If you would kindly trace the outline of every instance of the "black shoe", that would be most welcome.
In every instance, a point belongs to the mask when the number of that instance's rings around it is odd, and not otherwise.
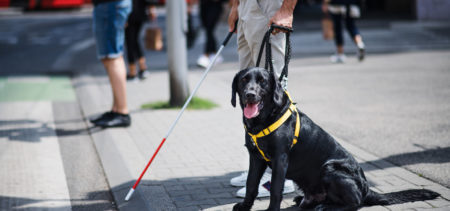
[[[147,78],[148,76],[148,71],[146,70],[140,70],[138,74],[139,79],[143,80]]]
[[[116,112],[112,112],[112,115],[108,118],[102,119],[94,123],[96,126],[105,127],[103,128],[110,127],[126,127],[130,126],[131,122],[131,116],[130,118],[129,114],[121,114]]]
[[[100,115],[90,119],[89,121],[94,124],[99,121],[101,120],[110,118],[111,115],[112,117],[113,112],[111,111],[107,111],[109,112],[106,112]]]
[[[365,52],[364,48],[359,48],[358,55],[358,59],[359,61],[363,61],[365,56]]]
[[[131,75],[127,74],[126,79],[129,81],[134,81],[136,79],[136,75]]]

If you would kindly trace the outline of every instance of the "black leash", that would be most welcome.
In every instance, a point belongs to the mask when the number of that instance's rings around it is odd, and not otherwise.
[[[274,73],[274,69],[272,59],[271,45],[270,40],[270,36],[275,28],[280,29],[285,31],[286,35],[285,59],[285,64],[282,70],[281,74],[279,78],[280,82],[282,81],[284,77],[288,78],[288,65],[290,60],[291,54],[291,50],[290,33],[294,31],[293,30],[292,28],[285,27],[272,24],[268,31],[265,34],[262,42],[261,45],[256,64],[257,68],[259,66],[264,48],[265,46],[266,54],[265,63],[264,68],[268,70],[270,73]]]

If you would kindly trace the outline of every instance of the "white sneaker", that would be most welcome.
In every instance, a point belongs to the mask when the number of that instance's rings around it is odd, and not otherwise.
[[[335,54],[330,57],[331,62],[336,63],[344,63],[346,59],[346,58],[345,54]]]
[[[216,60],[215,63],[215,64],[219,64],[223,62],[224,58],[223,60],[223,57],[219,55]],[[216,55],[215,53],[211,54],[210,53],[209,59],[211,63]]]
[[[197,60],[197,64],[198,66],[206,68],[209,64],[210,62],[210,58],[207,56],[203,54],[203,55],[200,56]]]
[[[271,175],[267,173],[265,173],[262,178],[260,182],[260,184],[258,188],[258,193],[257,198],[266,197],[270,196],[270,187],[271,183],[270,181]],[[291,193],[295,191],[295,187],[293,181],[291,180],[286,180],[284,184],[283,194]],[[245,198],[246,191],[246,187],[243,187],[237,191],[236,196],[241,198]]]
[[[242,187],[246,186],[246,182],[248,175],[248,171],[245,171],[240,175],[231,179],[230,182],[231,185],[234,186],[238,187]],[[266,172],[265,171],[261,179],[260,183],[264,183],[263,184],[271,179],[271,174]]]
[[[240,175],[235,177],[230,180],[230,184],[233,186],[240,187],[244,187],[246,185],[246,181],[248,176],[248,172],[246,172],[248,171],[244,172]]]

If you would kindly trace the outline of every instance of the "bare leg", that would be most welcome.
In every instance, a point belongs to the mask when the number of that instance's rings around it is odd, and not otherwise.
[[[354,36],[354,40],[355,44],[359,47],[357,48],[364,48],[364,45],[361,35],[358,34]]]
[[[344,52],[344,50],[343,45],[338,45],[336,46],[337,50],[338,55],[339,54],[343,54]]]
[[[126,98],[126,68],[124,60],[122,56],[116,58],[108,58],[102,59],[102,63],[107,71],[109,78],[113,94],[113,102],[112,111],[123,114],[128,114],[128,110]]]
[[[145,57],[140,57],[138,61],[139,62],[140,70],[147,70],[147,66]]]
[[[359,61],[365,60],[364,59],[365,55],[365,51],[364,48],[365,48],[363,40],[362,42],[362,37],[358,34],[354,36],[354,41],[358,48],[358,57]]]
[[[131,63],[128,65],[129,69],[129,75],[132,76],[136,76],[137,72],[136,73],[137,68],[136,64],[131,64]]]

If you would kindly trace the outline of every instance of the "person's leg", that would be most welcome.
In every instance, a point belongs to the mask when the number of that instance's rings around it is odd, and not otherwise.
[[[237,27],[237,43],[238,47],[237,52],[238,50],[239,65],[239,69],[242,70],[246,68],[251,67],[256,65],[254,61],[253,60],[251,49],[249,44],[245,36],[244,32],[245,28],[245,24],[243,20],[239,20]]]
[[[356,45],[357,45],[358,49],[358,58],[361,62],[364,58],[364,50],[365,46],[359,31],[357,27],[356,28],[355,20],[351,17],[346,17],[346,27],[348,32]]]
[[[144,24],[144,22],[140,21],[135,24],[136,26],[136,31],[134,35],[136,49],[135,50],[136,54],[136,58],[138,62],[139,66],[139,70],[142,71],[146,70],[147,68],[146,60],[143,53],[140,36],[139,37],[142,28]]]
[[[128,62],[129,74],[127,78],[134,78],[134,75],[135,77],[137,73],[136,69],[137,71],[136,61],[138,57],[138,52],[139,48],[137,39],[138,37],[138,26],[136,22],[129,22],[126,28],[125,29],[125,42],[127,49],[127,58]]]
[[[117,113],[124,114],[128,114],[127,100],[126,91],[126,69],[124,60],[122,56],[115,58],[106,58],[101,60],[108,74],[113,94],[113,100],[112,111]]]
[[[146,60],[144,56],[141,56],[138,60],[139,65],[140,67],[140,71],[144,71],[147,70],[148,66],[147,68]]]
[[[200,6],[200,16],[202,25],[205,30],[206,38],[206,42],[204,47],[203,54],[198,57],[197,61],[197,65],[204,67],[208,66],[212,60],[217,50],[217,44],[216,39],[214,35],[214,31],[217,24],[220,18],[222,11],[222,2],[220,1],[214,2],[216,1],[201,1]],[[220,57],[215,61],[220,63],[224,59]]]
[[[205,30],[206,34],[206,43],[204,47],[203,53],[199,56],[196,62],[198,66],[206,68],[209,64],[210,63],[209,56],[207,53],[208,46],[210,42],[210,40],[208,30],[210,28],[208,28],[210,20],[209,19],[209,13],[208,9],[209,5],[209,1],[200,1],[200,19],[202,26]]]
[[[207,43],[205,47],[205,53],[207,54],[211,54],[216,52],[217,50],[217,44],[216,39],[214,33],[214,31],[219,20],[222,12],[222,5],[221,1],[213,2],[212,0],[211,2],[204,3],[208,5],[207,7],[207,11],[205,12],[206,20],[203,21],[207,36]]]
[[[111,111],[105,113],[101,118],[91,122],[98,126],[105,127],[129,126],[131,122],[128,112],[126,97],[126,69],[123,56],[124,34],[124,29],[127,17],[131,10],[131,0],[122,0],[122,1],[103,3],[97,5],[94,9],[94,29],[97,45],[97,56],[102,62],[107,72],[110,82],[113,94],[113,103]]]
[[[353,41],[357,44],[363,41],[362,40],[362,39],[359,32],[358,28],[356,27],[355,20],[351,17],[346,16],[348,17],[345,18],[346,28]]]
[[[247,1],[246,6],[254,8],[247,10],[250,14],[246,17],[245,24],[244,33],[248,43],[251,50],[251,54],[254,64],[256,64],[261,45],[265,34],[269,29],[267,25],[270,19],[281,6],[282,1],[263,0],[259,2],[253,1]],[[286,41],[286,37],[284,33],[279,33],[270,37],[271,45],[272,61],[275,73],[279,77],[281,73],[284,66],[285,56]],[[265,51],[264,49],[261,59],[259,67],[264,67],[265,61]],[[283,87],[286,88],[287,86],[287,81],[283,81]]]
[[[136,63],[129,63],[128,66],[129,74],[127,75],[126,76],[127,79],[134,79],[137,73],[137,67]]]
[[[345,54],[344,53],[344,42],[342,30],[342,15],[340,14],[331,14],[331,16],[333,21],[334,39],[335,37],[336,53],[330,57],[331,61],[335,63],[341,63],[345,62],[346,58]]]
[[[342,31],[342,22],[341,24],[342,15],[338,14],[331,14],[331,15],[333,22],[333,27],[335,40],[335,44],[337,49],[337,53],[339,54],[343,54],[344,53],[343,46],[344,43]]]
[[[93,123],[97,126],[104,127],[128,127],[131,123],[131,117],[130,117],[127,105],[126,84],[126,69],[125,62],[123,56],[121,56],[114,58],[105,58],[101,60],[107,72],[111,86],[112,91],[113,95],[113,103],[110,115],[106,116],[106,117]]]

